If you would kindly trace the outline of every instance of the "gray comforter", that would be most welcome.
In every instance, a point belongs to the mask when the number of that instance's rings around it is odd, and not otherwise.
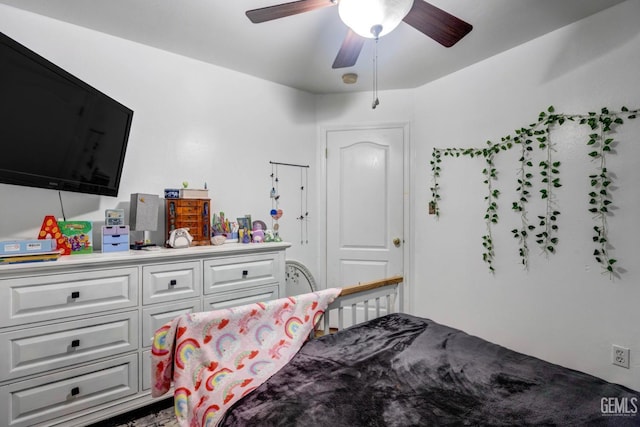
[[[404,314],[393,314],[308,342],[286,366],[229,410],[220,424],[226,426],[399,426],[464,425],[566,425],[576,426],[599,425],[640,425],[640,393],[585,374],[518,353],[438,323]]]

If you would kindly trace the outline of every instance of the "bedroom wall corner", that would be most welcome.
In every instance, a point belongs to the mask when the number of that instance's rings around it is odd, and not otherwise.
[[[640,13],[640,1],[630,0],[415,90],[415,116],[423,119],[414,122],[413,133],[416,160],[414,201],[415,235],[426,238],[416,239],[413,270],[417,314],[447,324],[510,348],[534,356],[640,390],[640,310],[636,309],[640,300],[640,232],[637,223],[640,213],[640,201],[636,183],[640,181],[640,120],[630,121],[614,136],[619,142],[607,165],[615,173],[614,212],[608,219],[611,250],[625,270],[619,279],[610,280],[593,258],[592,221],[588,208],[589,176],[594,167],[585,144],[588,132],[576,125],[564,126],[551,136],[557,147],[556,158],[562,162],[562,188],[558,190],[560,239],[557,254],[546,258],[532,247],[529,272],[521,268],[517,245],[509,231],[518,225],[519,217],[510,210],[515,194],[518,153],[510,153],[497,159],[500,223],[492,229],[496,253],[494,276],[482,261],[485,208],[482,159],[444,159],[442,163],[440,220],[426,214],[432,181],[430,164],[433,147],[484,147],[487,140],[495,141],[537,120],[538,114],[552,104],[559,113],[579,114],[607,107],[618,110],[623,106],[640,109],[640,56],[640,30],[636,24]],[[612,344],[631,348],[631,370],[612,366]]]

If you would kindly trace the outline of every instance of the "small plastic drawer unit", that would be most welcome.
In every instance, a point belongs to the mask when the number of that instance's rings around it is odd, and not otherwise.
[[[129,251],[129,225],[117,225],[115,226],[102,226],[102,253]]]

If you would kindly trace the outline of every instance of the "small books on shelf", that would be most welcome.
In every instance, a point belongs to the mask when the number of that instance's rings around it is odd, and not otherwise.
[[[55,240],[51,239],[38,239],[34,240],[20,240],[4,241],[0,242],[0,265],[7,264],[42,261],[52,261],[56,260],[61,256],[61,252],[57,249]]]
[[[7,264],[24,263],[31,262],[54,261],[58,259],[62,254],[58,251],[52,251],[50,252],[34,253],[14,254],[12,255],[8,254],[4,254],[0,255],[0,265]]]

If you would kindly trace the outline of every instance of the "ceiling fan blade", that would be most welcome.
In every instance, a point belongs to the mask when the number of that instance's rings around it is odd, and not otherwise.
[[[334,61],[332,69],[351,67],[355,64],[362,49],[365,39],[354,32],[349,28],[346,36]]]
[[[411,9],[403,21],[430,37],[439,43],[446,47],[451,47],[472,30],[472,25],[430,4],[422,0],[415,0]]]
[[[306,12],[334,5],[334,3],[330,0],[300,0],[292,2],[256,9],[250,10],[246,12],[246,16],[254,23],[260,23]]]

